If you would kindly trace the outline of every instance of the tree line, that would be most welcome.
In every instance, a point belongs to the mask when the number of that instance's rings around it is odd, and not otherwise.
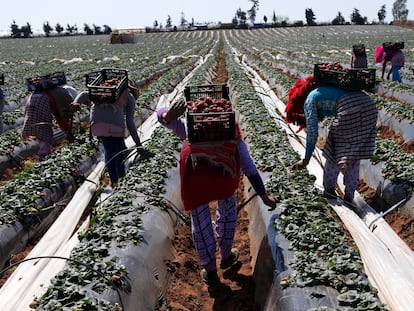
[[[231,22],[235,28],[247,28],[248,22],[249,20],[252,25],[257,21],[257,12],[259,8],[259,0],[248,0],[252,4],[251,8],[245,11],[240,8],[238,8]],[[333,25],[341,25],[352,24],[361,25],[368,24],[368,19],[366,16],[362,16],[358,8],[354,8],[350,17],[350,21],[347,21],[339,10],[337,14],[329,23]],[[394,22],[401,22],[407,21],[409,11],[407,8],[407,0],[396,0],[393,4],[391,12],[393,17]],[[294,26],[300,26],[305,25],[313,26],[318,25],[316,21],[316,16],[311,8],[306,8],[305,13],[305,22],[301,20],[292,22]],[[265,14],[262,21],[266,24],[270,23],[277,26],[288,26],[288,18],[283,16],[277,16],[274,10],[270,20]],[[157,19],[153,24],[153,29],[169,29],[174,28],[170,14],[168,16],[164,27]],[[378,24],[384,24],[386,16],[386,6],[384,3],[377,12],[378,20]],[[182,11],[179,25],[181,28],[186,27],[191,27],[195,26],[194,19],[188,22],[183,12]]]
[[[231,22],[234,28],[248,28],[248,19],[252,25],[256,22],[259,5],[259,0],[248,0],[252,5],[246,12],[238,8]],[[367,16],[362,16],[356,7],[350,16],[350,22],[347,21],[339,10],[336,17],[329,23],[333,25],[341,25],[350,24],[363,25],[368,23]],[[43,25],[43,30],[46,37],[51,36],[54,30],[58,36],[65,35],[76,35],[79,33],[76,25],[71,25],[67,24],[66,29],[58,23],[53,27],[47,21]],[[407,0],[395,0],[391,11],[394,22],[401,22],[407,21],[409,11],[407,8]],[[12,38],[29,38],[33,36],[33,32],[29,23],[20,27],[14,22],[10,25]],[[107,25],[100,26],[94,25],[91,27],[85,23],[83,28],[84,34],[89,35],[110,34],[113,30]],[[311,8],[306,8],[305,14],[306,25],[313,26],[318,25],[316,21],[316,16]],[[277,16],[274,10],[271,20],[271,24],[277,26],[288,26],[288,18]],[[189,23],[182,11],[179,26],[182,28],[190,28],[195,26],[194,18]],[[377,13],[379,24],[384,24],[386,16],[386,4],[382,5]],[[177,27],[173,26],[171,17],[169,14],[164,29],[170,29]],[[164,28],[162,24],[155,20],[153,24],[152,30],[160,30]],[[301,26],[305,25],[304,21],[294,21],[293,26]],[[268,24],[269,20],[266,14],[263,18],[263,23]]]
[[[80,34],[76,25],[69,25],[68,23],[65,29],[59,22],[53,27],[47,22],[43,23],[43,30],[46,37],[50,37],[54,30],[58,36],[66,35],[65,36]],[[33,37],[33,32],[29,23],[20,27],[19,27],[14,20],[10,27],[11,33],[11,38],[28,38]],[[85,23],[83,28],[83,32],[87,35],[91,35],[110,34],[113,30],[107,25],[100,26],[94,25],[91,27]]]

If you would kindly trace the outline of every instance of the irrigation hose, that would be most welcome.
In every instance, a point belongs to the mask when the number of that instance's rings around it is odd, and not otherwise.
[[[245,206],[255,197],[259,194],[256,193],[256,191],[253,195],[244,202],[240,204],[237,208],[237,213]]]
[[[398,208],[404,204],[411,198],[411,194],[405,198],[395,204],[385,211],[380,213],[368,226],[369,230],[373,224],[384,216],[391,212],[395,209]],[[376,228],[377,227],[375,224],[372,228],[372,233]]]

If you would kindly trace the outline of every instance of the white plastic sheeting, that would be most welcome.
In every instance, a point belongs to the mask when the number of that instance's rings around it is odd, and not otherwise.
[[[51,227],[42,238],[41,242],[34,247],[27,258],[32,258],[40,256],[67,256],[71,249],[68,245],[73,246],[76,241],[76,236],[72,237],[78,223],[86,207],[94,194],[99,183],[99,179],[104,168],[104,163],[100,162],[95,169],[88,177],[88,181],[83,184],[75,194],[72,200]],[[50,278],[49,272],[51,264],[53,269],[60,269],[65,265],[66,261],[47,258],[43,259],[26,261],[20,264],[0,290],[0,310],[27,310],[35,295],[42,290],[40,285],[47,285]]]

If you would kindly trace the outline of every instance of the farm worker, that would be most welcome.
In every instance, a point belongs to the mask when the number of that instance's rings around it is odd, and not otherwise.
[[[381,78],[384,79],[384,76],[386,68],[388,62],[391,62],[395,50],[391,49],[384,49],[382,55],[382,71]],[[387,80],[388,78],[389,80],[392,69],[393,68],[391,68],[387,75]]]
[[[375,103],[368,94],[363,91],[352,91],[333,86],[317,86],[312,75],[303,80],[298,80],[289,91],[289,98],[286,107],[286,120],[290,123],[294,123],[307,128],[306,137],[306,149],[304,158],[293,165],[291,169],[303,169],[308,165],[316,144],[318,136],[318,122],[327,117],[335,117],[329,131],[323,150],[323,154],[326,159],[323,172],[323,179],[324,195],[329,196],[336,196],[335,191],[337,179],[340,171],[344,166],[344,179],[345,191],[343,199],[347,202],[352,202],[358,185],[360,161],[362,159],[368,159],[373,155],[376,134],[377,108]]]
[[[4,98],[4,94],[1,88],[0,89],[0,134],[3,133],[3,117],[4,103],[5,105]]]
[[[367,57],[365,47],[364,45],[355,45],[352,50],[351,53],[351,57],[350,62],[351,68],[367,68]]]
[[[54,116],[58,125],[66,134],[69,141],[74,140],[71,131],[71,117],[73,113],[71,106],[74,98],[73,98],[68,90],[60,85],[49,89],[44,89],[40,88],[35,90],[27,97],[25,105],[24,122],[22,132],[22,137],[35,137],[39,144],[39,152],[38,150],[39,161],[43,161],[50,152],[53,141],[53,116]]]
[[[402,82],[402,79],[400,74],[400,70],[404,65],[405,61],[405,57],[404,54],[401,49],[398,49],[393,52],[391,60],[391,65],[392,81],[395,81]],[[389,78],[389,73],[388,75],[388,80]]]
[[[179,117],[185,112],[186,105],[183,101],[172,104],[169,109],[163,108],[157,111],[158,122],[170,129],[179,137],[184,140],[181,152],[180,163],[181,195],[185,211],[189,211],[191,219],[193,240],[198,256],[199,263],[202,267],[201,278],[210,286],[221,284],[217,274],[216,257],[216,243],[218,244],[221,259],[220,268],[227,269],[238,261],[238,250],[232,247],[235,231],[237,216],[237,212],[235,191],[239,184],[241,171],[246,175],[256,192],[267,206],[272,210],[276,208],[276,201],[268,197],[261,177],[242,138],[241,132],[237,130],[236,140],[207,142],[207,147],[203,141],[204,148],[198,144],[190,144],[187,139],[184,120]],[[218,199],[216,214],[216,229],[214,234],[211,218],[209,203]],[[194,157],[198,159],[194,148],[203,153],[203,159],[196,160],[197,163],[193,162]],[[234,165],[223,165],[226,161]]]
[[[105,165],[111,181],[111,186],[115,187],[119,179],[125,175],[126,171],[125,161],[127,158],[127,148],[125,142],[126,128],[128,130],[136,146],[139,153],[143,152],[142,146],[135,123],[135,107],[138,96],[138,89],[134,87],[134,83],[130,81],[129,85],[120,96],[116,102],[112,103],[90,101],[89,95],[89,91],[80,92],[74,100],[73,106],[78,107],[82,104],[86,104],[90,106],[90,128],[93,135],[97,137],[102,143],[104,150]]]

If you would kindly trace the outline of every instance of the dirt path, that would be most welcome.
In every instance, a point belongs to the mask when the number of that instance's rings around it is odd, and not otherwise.
[[[250,311],[254,310],[254,290],[255,286],[252,275],[252,269],[250,265],[250,252],[248,232],[248,216],[246,211],[242,209],[239,214],[234,243],[234,247],[239,248],[239,261],[232,268],[225,270],[218,269],[218,274],[222,284],[216,287],[209,288],[200,278],[200,267],[197,262],[197,257],[192,239],[190,226],[182,226],[177,229],[177,233],[174,243],[177,255],[173,262],[168,263],[169,268],[172,270],[170,282],[165,298],[169,311],[209,311],[213,310],[222,311],[230,311],[234,310],[243,311]],[[238,195],[238,205],[245,201],[242,195]],[[215,210],[215,205],[212,203],[212,214]]]
[[[201,269],[197,261],[197,256],[192,239],[191,232],[191,227],[183,225],[177,229],[177,233],[174,243],[177,255],[173,262],[168,263],[169,268],[172,270],[170,282],[165,298],[167,305],[169,311],[209,311],[213,310],[222,311],[230,311],[234,310],[243,311],[250,311],[254,310],[254,288],[255,286],[252,275],[252,269],[250,265],[250,252],[248,230],[248,215],[245,209],[241,209],[238,216],[234,242],[234,247],[239,248],[239,261],[231,268],[224,271],[218,268],[218,274],[222,284],[216,287],[209,289],[207,285],[201,280],[200,273]],[[222,84],[227,82],[227,73],[224,54],[222,50],[219,55],[217,67],[215,68],[216,76],[212,83]],[[242,184],[240,186],[237,192],[237,207],[245,201]],[[215,201],[211,204],[212,220],[215,213]]]

